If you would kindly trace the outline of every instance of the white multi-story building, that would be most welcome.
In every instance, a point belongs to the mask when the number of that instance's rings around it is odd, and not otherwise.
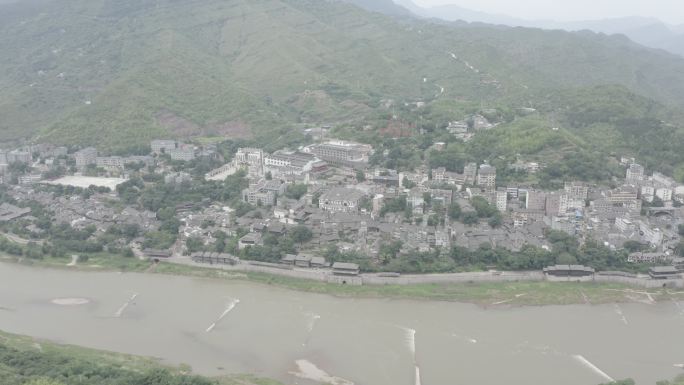
[[[178,143],[174,140],[152,140],[151,145],[152,153],[159,154],[164,153],[170,150],[176,149]]]
[[[642,185],[641,188],[640,192],[641,200],[648,202],[653,202],[655,195],[655,188],[651,185]]]
[[[166,150],[166,154],[168,154],[173,160],[184,161],[189,161],[195,159],[196,155],[194,147],[189,145],[187,146],[183,146],[178,148]]]
[[[664,202],[668,202],[672,201],[673,192],[672,189],[668,188],[659,188],[655,190],[655,195]]]
[[[566,182],[564,186],[564,191],[568,196],[569,200],[580,200],[585,201],[588,196],[588,186],[581,182]]]
[[[628,233],[634,232],[636,230],[636,226],[635,225],[631,219],[627,217],[617,217],[615,220],[615,225],[617,229],[623,232]]]
[[[84,168],[89,165],[96,164],[97,156],[97,150],[92,147],[88,147],[78,151],[74,154],[74,158],[76,163],[76,167],[80,169]]]
[[[327,165],[326,163],[320,160],[314,155],[310,153],[278,151],[273,154],[263,156],[264,172],[270,172],[274,175],[302,175],[309,172],[316,171],[321,171],[325,169]]]
[[[261,166],[264,158],[263,150],[256,148],[239,148],[235,155],[235,164],[245,164],[253,166]]]
[[[354,167],[361,167],[367,165],[370,156],[373,152],[372,145],[340,140],[331,140],[324,143],[311,145],[303,150],[314,154],[319,158],[334,165]]]
[[[464,183],[472,185],[476,184],[477,180],[477,164],[475,163],[469,163],[465,165],[463,174],[464,178]]]
[[[253,205],[260,205],[271,206],[275,205],[277,201],[277,197],[285,191],[285,185],[279,181],[273,180],[266,180],[262,179],[259,182],[252,184],[246,189],[242,191],[242,196],[244,201]]]
[[[422,213],[425,203],[423,190],[419,187],[415,187],[408,192],[407,199],[407,205],[412,208],[414,212],[418,213]]]
[[[32,159],[32,155],[31,152],[19,149],[17,149],[6,153],[6,164],[17,163],[30,163]]]
[[[496,193],[496,197],[495,201],[496,203],[496,207],[499,211],[503,213],[507,210],[508,195],[506,190],[502,190],[497,190]]]
[[[480,187],[490,190],[494,189],[496,185],[496,168],[487,164],[482,164],[484,165],[480,165],[478,174],[477,183]]]
[[[42,178],[41,174],[31,174],[27,175],[23,175],[18,177],[18,183],[21,185],[30,185],[38,182],[42,180]]]
[[[670,188],[676,185],[676,181],[674,179],[663,174],[658,172],[654,172],[652,178],[653,182],[664,187],[670,187]]]
[[[626,181],[632,183],[640,182],[644,180],[644,167],[636,163],[631,163],[626,172]]]
[[[124,158],[117,156],[110,156],[108,157],[96,157],[96,163],[97,167],[108,169],[122,169],[124,166]]]
[[[540,191],[528,190],[526,194],[526,209],[529,210],[541,211],[545,210],[546,202],[546,194]]]

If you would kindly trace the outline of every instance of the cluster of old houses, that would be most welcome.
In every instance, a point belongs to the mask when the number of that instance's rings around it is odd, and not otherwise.
[[[0,183],[9,182],[13,175],[10,169],[11,164],[27,165],[26,170],[14,175],[19,185],[30,185],[45,180],[50,171],[59,167],[66,168],[73,166],[77,173],[83,173],[88,167],[95,167],[101,170],[108,176],[115,176],[128,177],[127,166],[137,164],[145,167],[154,166],[157,161],[157,156],[164,154],[168,155],[172,160],[187,161],[199,158],[220,158],[215,145],[196,146],[173,140],[153,140],[150,144],[152,151],[151,155],[107,156],[99,154],[97,148],[85,147],[71,153],[67,147],[48,144],[29,145],[9,150],[0,150]]]
[[[250,183],[240,196],[245,202],[261,208],[258,216],[235,216],[231,208],[210,202],[198,206],[200,210],[176,210],[181,223],[180,240],[198,238],[208,245],[215,241],[216,230],[233,236],[239,227],[250,231],[238,241],[239,248],[262,244],[265,233],[280,235],[288,232],[291,227],[301,225],[310,229],[314,238],[303,247],[312,255],[332,243],[342,251],[351,251],[372,257],[378,256],[381,247],[389,242],[401,241],[403,252],[426,251],[457,245],[475,250],[483,244],[517,250],[528,244],[549,249],[545,234],[548,229],[559,230],[584,240],[591,238],[619,250],[629,241],[639,242],[648,250],[630,255],[631,262],[663,263],[675,259],[674,251],[679,242],[677,226],[682,223],[682,211],[679,206],[684,202],[684,186],[657,171],[647,177],[644,168],[631,159],[623,159],[626,172],[624,184],[612,189],[570,181],[559,191],[544,191],[521,185],[501,186],[497,184],[497,169],[489,164],[467,163],[460,173],[441,168],[429,169],[424,166],[410,172],[370,167],[368,161],[374,150],[370,145],[340,140],[323,140],[296,150],[278,150],[270,154],[259,148],[239,148],[232,161],[205,174],[207,180],[222,180],[239,170],[244,170]],[[63,163],[70,155],[79,171],[93,164],[108,171],[123,170],[128,163],[141,163],[152,167],[163,153],[175,160],[186,161],[205,156],[218,156],[214,146],[199,147],[172,140],[153,140],[151,144],[152,156],[103,157],[92,147],[69,154],[66,148],[46,145],[28,147],[0,153],[0,171],[6,171],[11,163],[27,163],[38,171]],[[10,190],[17,200],[34,200],[52,208],[57,221],[77,227],[93,224],[102,232],[113,223],[137,223],[146,232],[160,227],[155,214],[130,207],[115,209],[110,203],[112,194],[95,194],[87,198],[79,196],[58,197],[31,188],[30,183],[21,183]],[[503,224],[495,229],[483,222],[467,225],[449,217],[444,209],[457,202],[464,212],[473,211],[472,199],[481,196],[501,213]],[[193,179],[189,173],[159,166],[166,184],[192,183]],[[0,207],[0,220],[28,214],[14,206],[4,205]],[[285,193],[290,185],[306,185],[306,192],[298,199],[288,198]],[[385,211],[383,207],[397,198],[405,198],[406,211]],[[319,262],[299,256],[292,263],[319,266]],[[470,123],[454,122],[449,130],[468,129]],[[489,126],[475,118],[473,123],[482,130]]]
[[[253,230],[239,243],[244,247],[261,243],[261,231],[277,224],[281,226],[306,225],[315,234],[310,246],[317,247],[333,243],[342,250],[358,252],[372,257],[378,254],[380,246],[389,241],[400,240],[404,251],[426,251],[439,247],[459,245],[474,249],[485,243],[517,251],[527,244],[550,248],[544,236],[548,229],[563,231],[582,240],[595,239],[614,249],[620,249],[629,241],[637,242],[650,251],[631,254],[630,262],[663,262],[673,260],[679,239],[676,228],[682,217],[677,201],[684,198],[673,180],[656,173],[651,177],[635,176],[639,166],[632,163],[627,165],[625,184],[611,189],[570,181],[559,191],[544,191],[519,185],[497,186],[496,168],[488,164],[468,163],[460,174],[441,168],[429,170],[424,167],[408,172],[368,167],[367,158],[373,151],[369,147],[349,142],[332,141],[293,152],[282,150],[270,155],[256,148],[240,148],[230,167],[246,169],[251,184],[242,194],[246,202],[270,207],[271,216],[252,220],[240,219],[241,224]],[[495,229],[484,223],[469,225],[451,219],[435,208],[448,206],[453,202],[459,203],[464,211],[472,210],[471,201],[476,195],[484,198],[503,215],[503,225]],[[404,196],[412,217],[407,220],[405,212],[380,215],[383,207],[389,200]],[[299,200],[287,199],[283,194],[288,184],[307,184],[308,192]],[[653,202],[646,187],[653,187],[655,195],[665,203],[665,207],[643,209],[643,202]],[[443,215],[438,222],[426,220],[433,215]],[[362,170],[364,177],[359,180],[357,170]]]

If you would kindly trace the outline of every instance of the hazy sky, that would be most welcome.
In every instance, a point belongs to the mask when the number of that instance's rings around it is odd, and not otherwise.
[[[684,0],[413,0],[417,4],[423,6],[430,6],[448,4],[453,4],[469,9],[491,13],[496,13],[528,19],[550,19],[558,21],[574,21],[629,16],[643,16],[656,17],[666,22],[674,24],[684,24]]]

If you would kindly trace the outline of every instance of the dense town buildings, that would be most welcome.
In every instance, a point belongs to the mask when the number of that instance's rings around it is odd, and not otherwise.
[[[222,207],[208,195],[197,201],[179,202],[173,208],[180,225],[178,237],[180,245],[199,238],[204,246],[215,243],[217,231],[235,238],[239,249],[261,246],[297,226],[307,227],[312,239],[298,246],[315,255],[333,244],[342,252],[358,253],[376,261],[383,245],[398,244],[398,253],[435,252],[455,246],[476,250],[484,245],[518,251],[529,245],[548,249],[552,247],[546,237],[549,231],[559,231],[576,238],[578,242],[597,241],[614,250],[622,249],[626,243],[643,245],[646,257],[633,256],[632,261],[650,260],[649,253],[658,253],[658,262],[672,260],[679,241],[677,226],[683,218],[679,205],[684,202],[684,186],[657,172],[648,177],[634,160],[625,165],[625,179],[612,187],[567,180],[557,191],[513,183],[503,186],[497,179],[497,169],[488,163],[465,162],[462,171],[440,167],[430,168],[425,164],[412,170],[400,170],[366,166],[373,149],[369,145],[334,140],[296,149],[282,149],[270,152],[254,147],[237,148],[233,159],[215,161],[216,148],[191,145],[169,140],[156,140],[149,145],[153,155],[99,156],[93,147],[75,151],[69,160],[63,150],[53,146],[31,147],[30,160],[35,160],[27,173],[3,175],[3,182],[13,181],[13,199],[38,199],[54,208],[56,218],[79,228],[93,224],[105,231],[119,214],[103,203],[116,198],[116,193],[105,193],[97,199],[76,200],[60,199],[53,203],[39,193],[45,174],[59,165],[76,180],[86,173],[128,178],[131,173],[151,173],[171,191],[193,188],[207,181],[215,190],[229,176],[239,171],[247,186],[236,194],[239,200],[258,215],[234,215],[235,207]],[[134,202],[123,205],[126,218],[145,224],[146,230],[160,227],[154,212],[142,214]],[[463,217],[482,209],[483,199],[475,200],[482,197],[496,214],[494,220],[476,218],[467,224]],[[193,173],[193,158],[206,156],[215,168],[198,176]],[[311,265],[313,260],[294,253],[290,262],[295,266]],[[460,218],[452,217],[448,212],[457,204],[463,214]],[[0,161],[5,160],[11,151],[0,152]],[[130,168],[129,164],[143,165]]]

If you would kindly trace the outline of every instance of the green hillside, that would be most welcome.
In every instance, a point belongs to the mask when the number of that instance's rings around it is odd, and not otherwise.
[[[33,136],[37,140],[76,144],[94,144],[104,148],[118,148],[160,136],[189,137],[196,136],[267,137],[270,133],[303,123],[363,123],[381,116],[404,102],[423,101],[438,107],[452,102],[510,106],[546,104],[548,112],[563,108],[573,95],[565,90],[602,85],[620,85],[620,95],[632,93],[661,104],[660,114],[671,115],[668,108],[684,103],[684,60],[668,54],[647,50],[624,39],[593,34],[462,25],[448,25],[371,13],[344,2],[308,0],[216,0],[194,1],[162,0],[43,0],[43,5],[3,5],[7,11],[0,19],[0,141]],[[448,111],[440,116],[445,119],[462,117]]]

